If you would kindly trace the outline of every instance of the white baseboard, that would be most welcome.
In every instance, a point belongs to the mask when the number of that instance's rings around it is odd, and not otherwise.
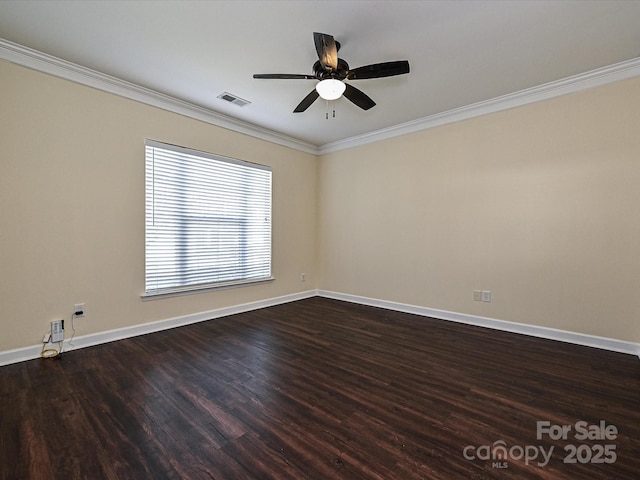
[[[63,351],[69,351],[182,326],[304,299],[319,296],[434,318],[548,339],[640,356],[640,344],[631,342],[538,326],[500,320],[406,304],[323,290],[311,290],[307,291],[193,314],[76,337],[71,345],[69,339],[65,339]],[[0,366],[11,364],[40,357],[42,343],[17,349],[0,352]]]
[[[314,289],[309,291],[233,306],[147,323],[82,336],[74,337],[71,345],[69,339],[65,339],[62,350],[65,352],[118,340],[174,328],[213,319],[268,307],[312,297],[318,295]],[[0,366],[11,364],[40,357],[42,344],[6,351],[0,353]]]
[[[635,355],[640,357],[640,343],[629,342],[615,339],[561,330],[547,327],[518,323],[471,315],[388,301],[329,291],[317,290],[319,296],[408,313],[461,323],[532,336],[602,349],[622,353]]]

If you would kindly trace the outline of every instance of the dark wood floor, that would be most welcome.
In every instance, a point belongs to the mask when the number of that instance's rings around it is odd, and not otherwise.
[[[63,354],[59,359],[35,360],[0,368],[0,478],[5,479],[297,479],[640,479],[640,361],[637,357],[457,324],[322,298],[314,298]],[[575,440],[575,422],[614,425],[619,432],[614,440]],[[572,426],[567,440],[537,439],[536,421]],[[489,449],[504,444],[508,457],[493,459]],[[555,450],[545,466],[539,448]],[[539,458],[527,461],[521,454],[536,449]],[[571,458],[571,445],[575,445],[577,463],[563,463]]]

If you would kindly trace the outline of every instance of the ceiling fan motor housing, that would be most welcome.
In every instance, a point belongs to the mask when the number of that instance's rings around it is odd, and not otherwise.
[[[340,58],[338,58],[337,69],[333,71],[327,70],[324,69],[321,64],[320,61],[316,61],[313,66],[313,72],[314,76],[320,80],[328,79],[332,78],[340,80],[344,80],[347,76],[349,70],[349,66],[347,62]]]

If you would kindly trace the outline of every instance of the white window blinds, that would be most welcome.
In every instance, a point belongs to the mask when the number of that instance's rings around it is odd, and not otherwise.
[[[147,140],[146,145],[146,224],[145,239],[146,295],[154,295],[252,282],[271,279],[271,167],[264,166]]]

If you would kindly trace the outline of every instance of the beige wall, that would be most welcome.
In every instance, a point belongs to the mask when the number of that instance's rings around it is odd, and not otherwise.
[[[640,78],[328,155],[316,157],[0,61],[0,328],[0,352],[37,344],[53,319],[68,318],[74,303],[87,302],[88,317],[75,322],[79,336],[295,293],[315,288],[456,312],[640,342],[640,257],[637,244],[640,237]],[[145,302],[139,298],[144,289],[144,142],[145,137],[273,166],[274,178],[273,283]],[[491,304],[471,301],[474,288],[493,291]],[[307,273],[307,283],[298,281],[301,272]]]
[[[317,162],[316,157],[7,63],[0,61],[0,328],[0,351],[38,344],[54,319],[69,318],[75,303],[86,302],[88,316],[75,322],[77,336],[291,294],[312,288],[315,281],[315,237]],[[144,291],[144,145],[145,137],[273,166],[273,283],[144,302],[139,297]],[[299,282],[300,272],[307,273],[307,283]]]
[[[640,79],[635,79],[324,156],[319,167],[319,289],[625,340],[640,343]],[[492,290],[492,303],[473,302],[473,289]]]

